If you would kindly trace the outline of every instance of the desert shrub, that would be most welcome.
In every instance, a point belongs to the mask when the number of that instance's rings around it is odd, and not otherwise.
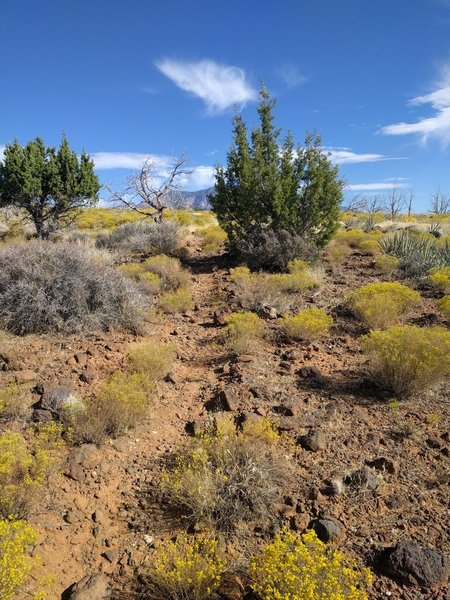
[[[372,329],[380,329],[388,327],[398,321],[398,319],[420,303],[420,294],[406,286],[398,282],[382,282],[369,284],[352,292],[348,298],[348,303],[356,315],[365,322],[368,327]]]
[[[63,443],[61,439],[62,427],[56,423],[52,422],[40,426],[35,435],[30,435],[31,440],[27,441],[20,433],[9,431],[3,432],[0,436],[0,515],[5,518],[10,516],[25,517],[36,499],[40,489],[55,469]]]
[[[185,288],[189,286],[190,280],[189,273],[183,269],[179,260],[175,258],[164,255],[159,255],[157,256],[151,257],[142,263],[143,268],[148,272],[159,275],[161,278],[162,289],[166,291],[173,291],[179,288]]]
[[[224,415],[217,417],[214,424],[197,435],[189,444],[178,451],[174,471],[164,473],[163,484],[169,502],[180,509],[191,522],[205,524],[226,532],[234,531],[239,523],[256,520],[261,527],[268,526],[274,517],[273,505],[279,500],[282,488],[286,483],[286,472],[276,453],[276,443],[278,436],[268,423],[265,428],[259,424],[247,423],[245,431],[237,431],[232,418]]]
[[[25,521],[0,518],[0,598],[3,600],[12,600],[17,597],[16,595],[24,585],[29,575],[32,571],[36,564],[36,559],[31,557],[29,553],[29,547],[36,543],[37,539],[37,532]]]
[[[427,387],[450,373],[450,331],[442,327],[422,328],[414,326],[389,327],[386,331],[373,331],[363,338],[363,347],[369,359],[369,369],[374,381],[392,389],[398,396],[408,396]]]
[[[89,442],[100,445],[108,435],[114,437],[122,434],[139,423],[147,415],[153,391],[153,383],[143,374],[118,371],[102,382],[94,397],[85,400],[77,411],[72,411],[70,415],[63,415],[65,425],[70,427],[71,439],[74,443]]]
[[[358,570],[354,562],[339,551],[329,548],[319,540],[312,529],[299,537],[285,528],[273,541],[265,547],[261,556],[254,557],[250,563],[251,587],[262,600],[368,600],[366,591],[372,580],[371,572],[365,568]]]
[[[132,371],[143,374],[151,381],[156,381],[164,378],[170,370],[176,355],[176,345],[169,343],[156,343],[152,341],[142,341],[132,345],[130,351],[127,356],[127,363]]]
[[[374,239],[362,240],[358,245],[358,248],[363,256],[374,256],[380,253],[381,249],[378,242]]]
[[[450,320],[450,295],[445,295],[444,297],[439,300],[438,300],[436,304],[438,309],[444,316],[445,317]]]
[[[172,254],[177,250],[178,244],[178,226],[172,221],[164,221],[160,223],[136,222],[130,222],[122,224],[108,234],[100,234],[97,238],[97,245],[112,250],[118,250],[132,253],[156,255],[161,254]]]
[[[290,306],[290,300],[282,290],[279,283],[279,276],[272,276],[262,273],[253,273],[246,267],[236,267],[230,277],[230,281],[232,288],[243,308],[256,311],[258,312],[268,307],[273,307],[279,310],[287,310]]]
[[[332,264],[338,265],[343,263],[352,253],[352,249],[345,244],[339,243],[334,239],[326,248],[326,255]]]
[[[388,275],[394,273],[398,268],[400,263],[399,259],[393,256],[386,254],[377,257],[375,264],[378,271],[383,274]]]
[[[162,278],[156,273],[146,271],[145,267],[138,263],[126,263],[118,267],[123,274],[137,282],[142,290],[143,291],[152,295],[156,295],[160,291],[162,283]]]
[[[448,267],[434,268],[430,272],[429,278],[433,284],[436,288],[445,292],[446,293],[450,292],[450,266],[446,266]]]
[[[165,313],[172,314],[180,314],[192,309],[194,305],[191,291],[186,288],[181,288],[171,292],[169,292],[160,297],[160,306]]]
[[[144,577],[146,598],[157,600],[205,600],[214,596],[220,584],[228,564],[217,540],[203,536],[189,538],[185,533],[178,535],[175,541],[170,540],[157,545],[157,552],[143,573]]]
[[[284,293],[295,293],[310,289],[314,289],[320,287],[323,283],[325,276],[324,270],[319,266],[309,267],[307,263],[299,259],[295,259],[287,264],[288,274],[273,275],[269,276],[276,287]]]
[[[207,254],[211,254],[219,251],[227,239],[227,235],[221,227],[217,225],[211,225],[199,231],[202,239],[202,248],[203,252]]]
[[[290,338],[311,341],[320,338],[328,332],[333,322],[332,317],[317,307],[311,307],[300,312],[292,316],[286,315],[279,321],[281,329],[286,336]]]
[[[230,349],[238,353],[243,353],[248,352],[254,348],[256,342],[262,338],[264,333],[264,325],[258,315],[252,312],[240,312],[227,315],[225,319],[226,323],[226,328],[224,336],[226,344]]]
[[[406,230],[402,230],[385,236],[380,240],[380,246],[384,252],[400,259],[400,263],[399,267],[406,276],[421,276],[427,273],[431,268],[435,267],[448,266],[450,263],[450,250],[448,245],[442,247],[433,236],[419,235]]]
[[[29,416],[30,412],[30,403],[28,399],[28,395],[26,386],[22,386],[16,383],[11,383],[0,390],[0,421],[9,421],[17,419],[23,419]]]
[[[104,329],[111,325],[127,329],[136,329],[142,321],[148,302],[132,282],[114,269],[97,261],[90,250],[76,245],[56,244],[35,241],[22,245],[11,245],[0,249],[0,327],[20,335],[53,331],[68,333]]]
[[[365,240],[367,240],[367,235],[361,230],[353,229],[355,230],[343,231],[339,231],[335,237],[335,243],[342,245],[347,245],[351,248],[358,248],[360,243]]]
[[[284,230],[275,231],[271,229],[260,229],[255,231],[244,239],[240,240],[238,249],[240,257],[251,269],[256,270],[262,269],[268,271],[286,271],[289,262],[297,258],[310,262],[317,258],[317,248],[309,241],[300,235]]]

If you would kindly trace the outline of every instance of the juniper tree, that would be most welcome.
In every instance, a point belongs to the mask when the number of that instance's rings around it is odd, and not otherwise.
[[[0,207],[15,206],[27,212],[35,227],[37,236],[43,238],[63,223],[67,223],[78,209],[93,205],[97,202],[100,185],[97,177],[94,172],[94,164],[84,150],[79,158],[70,148],[67,140],[64,135],[59,148],[47,147],[39,136],[22,147],[17,140],[6,146],[3,161],[0,165]]]
[[[317,133],[307,134],[304,145],[296,148],[291,133],[286,134],[284,141],[280,142],[281,131],[273,126],[273,112],[275,102],[262,86],[258,111],[260,124],[251,131],[250,142],[246,127],[241,115],[235,114],[233,121],[233,142],[227,156],[227,168],[219,166],[216,171],[215,191],[210,198],[211,204],[228,236],[231,251],[238,251],[241,243],[246,241],[256,231],[288,232],[306,237],[319,248],[326,245],[338,228],[339,208],[342,198],[343,183],[339,178],[338,167],[331,162],[328,154],[322,150],[320,138]]]

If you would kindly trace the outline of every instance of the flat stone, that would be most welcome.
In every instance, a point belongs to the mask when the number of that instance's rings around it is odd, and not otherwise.
[[[313,452],[317,452],[326,448],[326,438],[324,433],[320,429],[312,428],[308,433],[308,434],[299,438],[299,444],[305,449]]]
[[[68,600],[104,600],[111,597],[111,590],[106,576],[101,574],[94,574],[92,575],[88,575],[84,577],[78,582],[74,584],[65,592],[64,597]]]

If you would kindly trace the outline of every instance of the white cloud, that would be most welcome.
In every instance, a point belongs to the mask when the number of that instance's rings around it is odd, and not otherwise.
[[[5,146],[1,146],[0,144],[0,161],[2,161],[4,156]]]
[[[278,75],[283,81],[289,89],[294,88],[306,82],[306,78],[300,73],[297,66],[291,64],[287,64],[278,70]]]
[[[192,173],[180,179],[181,188],[190,191],[194,191],[208,188],[213,186],[215,182],[215,168],[211,166],[196,166]]]
[[[344,188],[351,191],[365,191],[384,190],[388,190],[401,188],[405,188],[409,187],[408,185],[403,183],[389,182],[374,182],[376,183],[356,184],[349,184]]]
[[[429,117],[424,117],[412,123],[404,122],[400,122],[388,125],[381,128],[381,133],[385,135],[405,135],[414,134],[419,135],[423,142],[433,138],[439,141],[446,147],[450,142],[450,69],[447,68],[444,72],[442,79],[435,90],[428,94],[412,98],[408,104],[415,106],[429,105],[434,110],[434,114]]]
[[[331,160],[337,164],[349,164],[373,162],[389,160],[399,160],[403,158],[387,157],[381,154],[373,153],[356,153],[346,148],[325,148],[331,155]]]
[[[242,105],[246,103],[257,99],[257,93],[246,80],[246,74],[241,68],[219,64],[211,60],[202,60],[197,62],[179,61],[165,58],[155,63],[157,68],[182,90],[189,92],[202,99],[205,103],[209,114],[219,113],[236,104]]]

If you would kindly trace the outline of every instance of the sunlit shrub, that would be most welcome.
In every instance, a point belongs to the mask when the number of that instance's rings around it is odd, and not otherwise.
[[[445,292],[446,293],[450,293],[450,266],[443,267],[432,269],[430,272],[429,278],[433,284],[436,288]]]
[[[127,356],[127,362],[131,370],[143,374],[151,381],[156,381],[164,378],[167,373],[171,370],[171,367],[176,355],[176,348],[175,344],[169,343],[160,343],[152,341],[142,341],[132,345]]]
[[[187,288],[180,288],[174,291],[164,294],[160,299],[160,306],[165,313],[172,314],[181,314],[192,309],[194,305],[191,291]]]
[[[376,257],[376,268],[380,273],[388,275],[394,273],[398,268],[400,263],[399,259],[393,256],[386,254]]]
[[[26,387],[16,383],[12,383],[0,389],[0,421],[9,421],[17,419],[23,419],[30,415],[30,403],[29,401]]]
[[[37,539],[37,534],[27,522],[22,520],[13,520],[0,518],[0,598],[3,600],[12,600],[17,597],[16,595],[24,585],[29,575],[32,571],[36,564],[36,559],[31,557],[28,550],[30,546],[36,543]]]
[[[56,466],[63,443],[61,439],[62,427],[55,422],[40,425],[35,434],[30,432],[30,440],[26,440],[20,433],[9,431],[3,432],[0,436],[0,516],[7,517],[11,515],[18,517],[26,516],[32,504],[36,501],[39,490],[53,472]]]
[[[158,545],[156,556],[152,556],[151,560],[143,573],[147,598],[171,600],[204,600],[213,597],[219,586],[227,566],[227,560],[217,540],[203,536],[199,536],[191,538],[183,533],[178,535],[175,541],[170,540]]]
[[[442,327],[424,328],[414,326],[390,327],[385,331],[373,331],[363,338],[362,343],[369,360],[369,370],[375,382],[390,388],[399,396],[408,396],[425,388],[429,385],[438,381],[450,373],[450,331]]]
[[[381,249],[378,242],[372,238],[367,240],[363,240],[358,244],[358,248],[363,256],[374,256],[380,253]]]
[[[311,307],[300,312],[292,316],[286,314],[279,322],[281,329],[286,336],[290,338],[311,341],[320,338],[328,332],[333,322],[332,317],[317,307]]]
[[[445,317],[450,320],[450,295],[447,295],[442,298],[438,300],[436,304],[438,309],[444,316]]]
[[[175,222],[167,221],[163,221],[159,223],[150,222],[128,222],[120,225],[108,234],[100,234],[97,238],[97,245],[108,249],[132,253],[157,255],[162,254],[171,254],[176,251],[178,244],[178,227]]]
[[[368,327],[372,329],[380,329],[385,328],[397,322],[401,316],[405,314],[420,303],[420,294],[408,287],[398,282],[384,282],[382,283],[372,283],[356,290],[349,295],[348,300],[350,306],[356,315],[365,322]]]
[[[77,412],[73,417],[71,422],[73,439],[76,442],[89,442],[100,444],[108,436],[116,436],[122,434],[139,423],[147,414],[150,407],[150,402],[153,392],[153,383],[143,374],[117,371],[102,383],[94,396],[85,401],[83,410]]]
[[[360,242],[367,239],[367,235],[361,230],[353,229],[355,230],[343,231],[339,231],[335,237],[335,243],[340,244],[346,244],[352,248],[357,248]]]
[[[222,228],[218,225],[210,225],[210,226],[199,231],[202,239],[202,248],[203,252],[207,254],[211,254],[217,252],[222,248],[224,244],[227,239],[227,235]]]
[[[278,437],[268,423],[265,428],[260,425],[248,423],[244,432],[236,430],[232,417],[222,415],[217,417],[215,424],[199,434],[185,447],[177,451],[175,469],[164,474],[163,483],[169,502],[178,507],[194,523],[202,523],[227,532],[233,531],[241,522],[256,520],[259,526],[267,526],[273,519],[275,514],[273,506],[280,497],[282,486],[286,484],[286,473],[276,453],[276,442]]]
[[[243,312],[239,313],[233,313],[225,317],[226,324],[225,341],[228,347],[234,351],[240,353],[244,353],[249,351],[254,347],[256,342],[261,339],[264,333],[264,326],[262,321],[255,313],[249,312]]]
[[[162,283],[162,278],[156,273],[146,271],[145,267],[138,263],[126,263],[118,267],[121,272],[128,277],[139,283],[142,290],[153,295],[157,294],[160,291]]]
[[[189,286],[190,280],[189,273],[182,269],[180,261],[176,258],[163,255],[159,255],[157,256],[151,257],[142,263],[143,268],[148,272],[155,273],[161,277],[162,287],[163,291],[173,291],[179,288],[185,288]]]
[[[338,265],[343,263],[352,253],[352,249],[348,246],[342,243],[338,243],[337,241],[333,241],[326,247],[326,255],[332,264]]]
[[[262,600],[367,600],[367,588],[371,585],[372,577],[368,569],[358,569],[355,563],[341,552],[329,548],[318,539],[314,531],[310,530],[299,537],[285,528],[272,542],[266,546],[261,556],[254,557],[250,563],[251,587]]]

